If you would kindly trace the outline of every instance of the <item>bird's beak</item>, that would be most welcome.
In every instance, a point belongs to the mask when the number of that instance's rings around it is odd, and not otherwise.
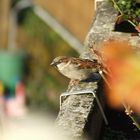
[[[53,62],[49,65],[54,66],[55,66],[55,63]]]
[[[50,65],[54,67],[57,67],[56,63],[54,62],[53,61]]]

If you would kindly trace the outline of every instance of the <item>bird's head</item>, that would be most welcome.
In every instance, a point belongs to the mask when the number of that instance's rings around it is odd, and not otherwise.
[[[57,65],[58,65],[62,63],[66,62],[67,58],[66,56],[58,56],[60,57],[56,57],[52,62],[50,65],[56,67],[57,69]]]

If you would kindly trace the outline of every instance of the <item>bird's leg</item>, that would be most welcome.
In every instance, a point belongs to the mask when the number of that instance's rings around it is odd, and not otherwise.
[[[80,81],[76,79],[71,79],[69,84],[68,87],[67,91],[70,91],[72,88],[73,87],[78,85]]]

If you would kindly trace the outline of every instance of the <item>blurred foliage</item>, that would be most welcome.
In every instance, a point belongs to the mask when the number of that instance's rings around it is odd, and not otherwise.
[[[77,56],[78,54],[57,34],[50,28],[44,23],[34,14],[32,10],[27,10],[29,11],[25,11],[24,15],[20,16],[25,18],[23,20],[22,18],[22,23],[20,22],[21,23],[19,28],[18,43],[20,47],[24,48],[28,55],[28,59],[27,61],[29,69],[29,73],[27,76],[27,97],[29,101],[29,104],[34,106],[48,109],[49,105],[53,111],[54,110],[58,109],[59,97],[60,93],[66,89],[68,84],[69,80],[64,77],[58,73],[55,69],[50,66],[51,61],[57,56],[62,55],[73,56]]]
[[[124,18],[128,19],[135,18],[140,18],[140,10],[139,6],[137,2],[137,0],[117,0],[115,1],[118,6],[120,9],[124,14]]]
[[[119,23],[123,21],[127,21],[133,25],[137,31],[138,32],[140,32],[140,25],[139,27],[140,19],[139,21],[140,17],[140,5],[138,1],[136,0],[110,0],[113,4],[116,9],[117,9],[120,14],[118,17],[117,22]]]
[[[125,108],[125,112],[127,116],[129,116],[132,121],[132,122],[136,127],[139,131],[140,130],[140,126],[139,121],[135,115],[135,113],[139,114],[140,112],[140,104],[139,100],[140,96],[139,92],[140,90],[140,64],[139,45],[136,47],[132,46],[128,41],[128,40],[113,39],[108,40],[109,41],[104,42],[100,50],[100,52],[102,55],[103,61],[101,62],[105,65],[108,72],[106,78],[107,83],[106,88],[106,94],[107,100],[110,106],[119,109]]]

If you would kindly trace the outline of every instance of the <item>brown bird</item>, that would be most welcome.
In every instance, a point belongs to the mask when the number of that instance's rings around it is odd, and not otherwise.
[[[102,64],[99,63],[98,60],[95,59],[93,60],[78,58],[62,56],[58,56],[60,57],[56,57],[52,62],[51,65],[56,67],[56,68],[60,73],[69,78],[74,80],[78,80],[81,81],[86,79],[90,77],[93,73],[98,73],[96,72],[102,73]]]

